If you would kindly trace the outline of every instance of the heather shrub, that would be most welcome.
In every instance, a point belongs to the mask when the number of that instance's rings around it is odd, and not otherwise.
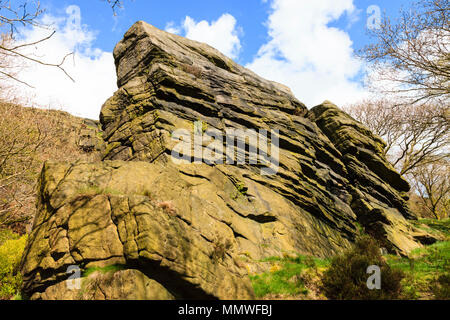
[[[330,268],[324,274],[322,281],[322,290],[327,298],[337,300],[365,300],[388,299],[399,299],[402,291],[401,282],[405,274],[400,270],[391,269],[381,255],[381,251],[375,240],[367,236],[362,236],[358,240],[353,248],[342,254],[333,258]],[[369,289],[367,285],[367,280],[372,275],[367,273],[367,268],[373,265],[379,266],[381,273],[381,289]]]

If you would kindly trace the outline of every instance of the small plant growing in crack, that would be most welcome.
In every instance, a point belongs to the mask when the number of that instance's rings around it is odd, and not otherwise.
[[[233,183],[236,189],[236,191],[229,196],[234,200],[238,200],[237,199],[242,196],[244,197],[248,196],[247,191],[248,193],[248,187],[242,182],[236,179],[232,179],[232,183]]]
[[[153,196],[151,192],[152,191],[146,190],[142,193],[142,195],[151,199],[153,199]]]
[[[223,261],[227,252],[228,251],[232,248],[233,244],[231,240],[230,239],[226,239],[224,240],[222,236],[217,236],[215,241],[213,243],[213,250],[210,257],[214,262]]]

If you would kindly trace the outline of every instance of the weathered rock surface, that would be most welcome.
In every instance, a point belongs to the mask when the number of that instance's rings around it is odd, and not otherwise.
[[[22,270],[24,277],[24,293],[31,295],[41,292],[33,298],[55,296],[54,287],[68,277],[67,268],[72,265],[77,265],[83,270],[114,265],[126,266],[127,269],[140,271],[140,282],[157,282],[159,289],[147,292],[139,292],[141,298],[152,299],[159,295],[185,299],[200,298],[244,299],[253,297],[247,271],[237,258],[237,245],[231,228],[215,219],[212,211],[230,224],[244,224],[236,217],[232,217],[229,209],[222,201],[222,207],[215,207],[208,197],[219,205],[222,197],[230,197],[225,193],[234,187],[227,177],[208,168],[198,168],[205,176],[195,177],[195,171],[188,171],[184,175],[175,168],[142,162],[107,161],[102,163],[58,164],[47,163],[43,169],[40,184],[39,210],[28,245]],[[117,293],[109,295],[107,290],[103,290],[106,298],[117,298]],[[214,193],[206,197],[207,192]],[[189,167],[185,170],[196,170]]]
[[[295,98],[287,87],[263,79],[206,45],[164,32],[143,22],[137,22],[114,49],[119,89],[103,106],[100,118],[105,142],[103,163],[45,164],[41,175],[39,209],[22,264],[25,293],[41,299],[67,298],[138,299],[199,298],[246,299],[254,297],[247,274],[255,268],[251,261],[271,256],[298,253],[322,257],[334,255],[351,246],[361,225],[391,252],[402,254],[421,246],[420,241],[433,242],[433,237],[412,227],[408,220],[414,218],[405,201],[408,184],[385,159],[382,140],[329,102],[309,110]],[[170,156],[175,143],[171,134],[178,129],[192,130],[196,121],[203,121],[206,135],[211,128],[223,131],[228,128],[279,130],[279,169],[277,175],[261,175],[260,165],[240,164],[174,164]],[[82,270],[119,264],[122,268],[114,274],[83,277],[84,288],[74,293],[65,289],[66,270],[69,265],[78,265]],[[123,291],[116,288],[130,279],[140,284],[138,292],[130,293],[125,284]]]
[[[101,132],[98,121],[88,120],[90,119],[84,119],[82,128],[80,128],[78,134],[78,138],[76,142],[77,146],[82,150],[86,152],[92,152],[96,151],[101,152],[104,146],[104,142],[101,136]]]
[[[362,125],[330,103],[326,102],[312,109],[308,115],[319,127],[332,142],[342,155],[342,160],[346,167],[348,173],[346,177],[349,181],[347,188],[352,197],[351,206],[357,217],[358,222],[364,226],[366,232],[370,234],[380,241],[385,248],[394,253],[405,254],[418,246],[418,242],[433,243],[436,239],[411,225],[406,219],[417,219],[407,206],[407,193],[410,189],[408,184],[385,158],[384,152],[385,144],[381,139],[370,132]]]

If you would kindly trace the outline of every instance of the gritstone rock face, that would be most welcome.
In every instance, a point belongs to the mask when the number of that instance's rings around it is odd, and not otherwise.
[[[114,51],[119,90],[103,105],[100,116],[105,144],[103,162],[66,164],[46,163],[41,174],[38,211],[21,266],[24,277],[23,291],[36,299],[74,298],[79,299],[250,299],[254,297],[247,273],[257,269],[256,259],[298,253],[328,258],[352,245],[361,225],[390,252],[402,254],[421,246],[420,241],[433,242],[432,236],[413,228],[407,219],[414,219],[405,201],[409,185],[387,161],[383,152],[384,142],[359,123],[327,101],[309,111],[284,85],[265,80],[239,65],[209,46],[165,32],[143,22],[136,22],[117,45]],[[181,129],[193,131],[194,122],[202,121],[204,131],[234,129],[277,130],[279,139],[278,172],[273,175],[261,175],[259,166],[248,164],[175,164],[170,157],[175,143],[171,133]],[[72,265],[80,267],[82,278],[80,289],[69,291],[66,286],[67,268]]]

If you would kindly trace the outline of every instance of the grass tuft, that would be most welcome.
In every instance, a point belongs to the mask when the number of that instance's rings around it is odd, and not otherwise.
[[[330,261],[311,257],[300,255],[296,257],[287,257],[283,258],[277,257],[271,257],[260,261],[263,262],[268,262],[271,266],[269,271],[261,274],[250,276],[255,293],[258,298],[260,298],[270,294],[285,295],[304,295],[308,294],[308,289],[306,286],[305,280],[302,276],[305,271],[312,268],[318,271],[329,265]]]
[[[83,272],[82,277],[88,277],[92,274],[96,272],[99,272],[103,274],[112,273],[127,269],[125,265],[117,264],[113,264],[115,265],[111,265],[103,267],[92,267],[88,268]]]

